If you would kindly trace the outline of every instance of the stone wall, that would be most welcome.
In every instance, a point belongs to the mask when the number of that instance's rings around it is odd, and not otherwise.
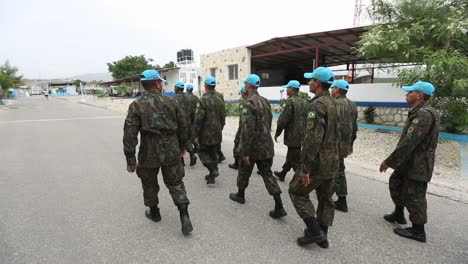
[[[249,73],[250,75],[250,50],[244,46],[206,54],[202,54],[200,59],[201,69],[201,77],[203,81],[206,76],[211,75],[210,70],[212,68],[216,68],[216,73],[217,85],[216,90],[224,95],[225,99],[228,100],[238,99],[238,89],[243,85],[240,81],[246,78]],[[238,78],[235,80],[229,80],[229,73],[228,66],[238,64]]]
[[[397,126],[404,127],[410,108],[384,107],[376,107],[375,113],[376,113],[374,120],[375,124],[385,125],[392,126]],[[358,122],[366,123],[365,118],[364,111],[368,106],[358,106]]]

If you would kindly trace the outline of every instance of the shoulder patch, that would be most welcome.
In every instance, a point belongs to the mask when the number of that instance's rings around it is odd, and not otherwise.
[[[247,114],[248,112],[248,110],[244,108],[242,110],[242,114]]]
[[[314,111],[310,111],[308,114],[308,119],[314,119],[316,115]]]
[[[417,118],[416,118],[411,122],[416,125],[419,123],[419,119]]]

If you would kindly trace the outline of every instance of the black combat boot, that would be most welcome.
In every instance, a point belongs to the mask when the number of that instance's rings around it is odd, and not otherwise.
[[[209,171],[210,171],[209,175],[206,175],[205,178],[207,180],[207,184],[214,184],[215,182],[215,178],[219,176],[219,174],[218,169],[216,164],[210,164],[208,167]]]
[[[328,248],[329,246],[328,237],[327,239],[328,231],[328,226],[322,225],[320,225],[320,226],[322,230],[325,235],[325,240],[321,242],[316,243],[322,248]]]
[[[197,159],[197,158],[193,150],[191,153],[190,151],[190,166],[192,166],[196,165]]]
[[[229,166],[228,164],[229,168],[233,169],[238,170],[239,165],[239,161],[237,158],[233,164],[229,164]]]
[[[314,243],[320,243],[326,240],[326,237],[318,223],[315,217],[311,217],[303,219],[307,227],[304,231],[304,236],[297,239],[297,243],[301,246],[303,246]]]
[[[287,215],[286,211],[284,209],[280,194],[275,194],[277,195],[273,195],[275,203],[275,207],[274,210],[270,211],[269,214],[271,218],[277,219],[283,217]]]
[[[287,173],[287,171],[283,170],[281,171],[274,171],[274,175],[279,179],[279,181],[283,182],[285,181],[285,177]]]
[[[237,193],[230,193],[229,198],[234,201],[241,204],[245,204],[245,190],[243,189],[239,189]]]
[[[396,222],[403,225],[407,224],[407,222],[404,216],[404,207],[402,206],[395,206],[395,210],[393,213],[384,215],[384,219],[389,222],[392,223]]]
[[[339,199],[334,202],[335,205],[335,209],[342,212],[348,212],[347,202],[346,200],[346,196],[340,196],[337,198]]]
[[[222,152],[223,151],[219,150],[218,153],[219,158],[218,163],[220,163],[226,159],[226,158]]]
[[[184,158],[182,157],[181,156],[180,161],[182,166],[185,166]]]
[[[152,221],[157,222],[161,221],[161,217],[159,208],[156,206],[152,207],[149,207],[151,208],[145,210],[145,214],[147,218],[151,219]]]
[[[181,228],[183,234],[186,235],[190,234],[193,230],[193,228],[189,217],[188,210],[188,204],[181,204],[177,206],[180,214]]]
[[[421,225],[413,224],[411,228],[395,228],[394,231],[397,235],[410,239],[412,239],[421,242],[426,242],[426,234],[424,229],[424,225],[422,223]]]

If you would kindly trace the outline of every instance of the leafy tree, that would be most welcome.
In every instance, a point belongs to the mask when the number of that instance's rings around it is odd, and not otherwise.
[[[143,71],[147,69],[155,68],[159,68],[159,65],[152,65],[150,64],[153,60],[149,58],[148,59],[143,55],[138,56],[126,56],[122,59],[118,61],[110,63],[107,63],[108,68],[111,73],[114,79],[120,79],[129,76],[139,74]]]
[[[176,68],[177,66],[175,62],[173,61],[171,61],[167,63],[162,67],[165,68]]]
[[[430,101],[442,114],[442,125],[448,132],[468,133],[468,104],[466,98],[468,94],[468,61],[466,57],[468,53],[468,19],[466,15],[468,11],[468,1],[464,0],[373,0],[368,16],[377,24],[369,29],[358,43],[358,54],[368,59],[377,59],[391,63],[414,63],[418,65],[410,68],[398,68],[394,70],[398,76],[397,85],[408,85],[420,80],[431,82],[436,86],[435,97]]]
[[[2,65],[0,65],[0,97],[8,94],[7,92],[9,88],[10,88],[21,85],[22,83],[22,76],[17,76],[18,68],[15,67],[10,65],[9,61],[8,60]]]

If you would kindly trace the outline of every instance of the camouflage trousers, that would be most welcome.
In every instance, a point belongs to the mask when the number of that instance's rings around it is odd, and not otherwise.
[[[301,147],[288,147],[287,155],[286,158],[285,162],[282,167],[282,168],[284,172],[288,172],[291,168],[295,171],[299,166],[301,162]]]
[[[240,143],[236,142],[235,143],[233,150],[233,156],[235,160],[240,160],[242,158],[240,153],[239,144]]]
[[[250,165],[246,165],[244,161],[240,159],[239,169],[238,167],[237,187],[240,189],[246,189],[249,183],[249,179],[252,173],[254,165],[257,164],[258,169],[262,177],[266,188],[269,194],[272,195],[281,194],[281,190],[276,179],[273,175],[271,169],[273,159],[268,159],[266,160],[258,160],[254,161],[250,160]]]
[[[215,145],[200,145],[198,154],[203,165],[208,168],[208,167],[216,165],[217,166],[219,160],[219,156],[218,152],[220,151],[221,144],[217,144]]]
[[[289,194],[293,204],[297,212],[302,219],[316,216],[317,220],[321,225],[328,226],[332,225],[334,218],[335,206],[332,198],[335,188],[334,179],[324,179],[310,178],[310,182],[308,186],[304,186],[301,181],[299,175],[300,170],[296,170],[294,176],[289,185]],[[318,202],[317,211],[316,211],[312,202],[309,197],[309,195],[314,189],[316,192]]]
[[[347,183],[345,173],[345,169],[344,158],[340,158],[339,161],[339,168],[335,178],[335,191],[337,196],[340,197],[344,197],[348,195],[347,188]]]
[[[178,164],[167,166],[162,166],[161,169],[164,183],[168,189],[171,196],[175,205],[184,204],[189,204],[189,201],[186,195],[186,192],[184,184],[182,180],[183,175],[180,174],[181,165]],[[160,168],[145,168],[137,167],[136,172],[142,183],[144,203],[147,207],[158,206],[159,202],[158,195],[160,189],[157,178]]]
[[[417,181],[409,179],[406,173],[396,170],[395,170],[390,177],[389,182],[389,188],[392,200],[396,206],[406,207],[409,213],[409,217],[410,221],[414,224],[427,224],[427,199],[426,201],[427,183],[425,182]]]

